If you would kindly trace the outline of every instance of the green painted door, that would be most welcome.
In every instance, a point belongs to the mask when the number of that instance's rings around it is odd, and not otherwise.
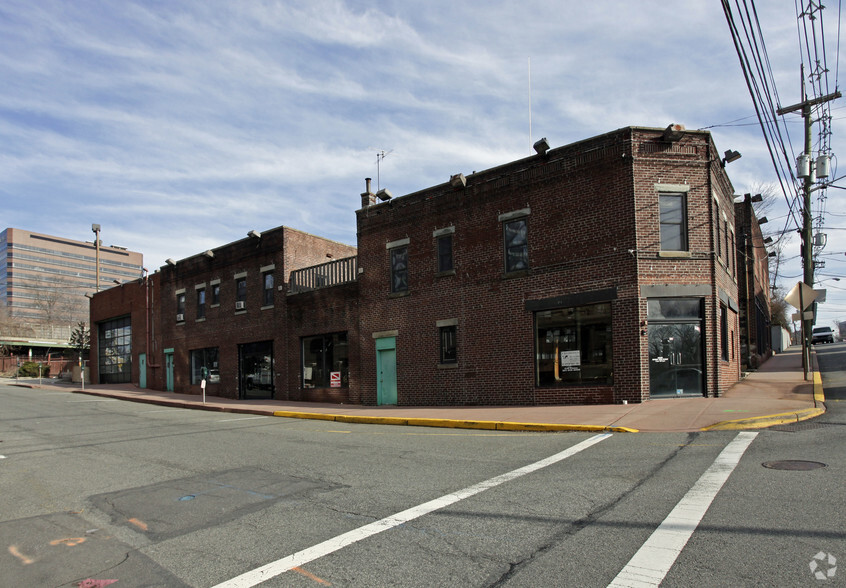
[[[147,368],[146,359],[146,354],[142,352],[139,356],[139,387],[144,390],[147,386],[146,381],[146,366]]]
[[[389,337],[376,340],[377,362],[377,404],[382,405],[393,405],[397,404],[397,383],[396,360],[396,345],[394,337]]]
[[[170,392],[174,392],[174,369],[173,352],[165,352],[165,359],[166,381],[166,390]]]

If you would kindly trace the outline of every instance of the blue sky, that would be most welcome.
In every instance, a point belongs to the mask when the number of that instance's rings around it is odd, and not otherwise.
[[[141,251],[151,272],[169,257],[180,259],[246,236],[246,232],[284,225],[355,245],[355,214],[366,176],[377,182],[377,152],[387,153],[378,170],[378,182],[397,197],[447,180],[450,174],[486,169],[531,154],[531,140],[546,136],[553,148],[629,125],[663,127],[678,122],[690,129],[710,128],[719,150],[736,149],[744,156],[727,167],[737,194],[761,190],[776,179],[719,1],[603,0],[580,4],[537,1],[480,3],[433,0],[427,2],[315,0],[119,2],[4,0],[0,7],[0,191],[3,215],[0,225],[91,241],[91,223],[101,223],[103,242]],[[770,2],[757,9],[783,106],[799,102],[799,46],[794,3]],[[829,188],[826,204],[826,268],[817,272],[830,293],[817,324],[846,319],[846,192]],[[786,239],[781,275],[787,288],[801,278],[798,238]],[[846,139],[846,102],[833,103],[833,153]],[[830,59],[836,54],[837,5],[826,12]],[[783,228],[788,210],[779,190],[768,227]],[[793,146],[801,152],[801,118],[794,116],[788,126]],[[529,69],[531,73],[531,138],[529,131]]]

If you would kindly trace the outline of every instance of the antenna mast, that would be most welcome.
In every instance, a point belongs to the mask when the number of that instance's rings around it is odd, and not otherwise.
[[[380,182],[380,167],[381,161],[385,159],[389,154],[393,152],[393,150],[388,151],[380,150],[377,154],[377,191],[381,189]]]
[[[532,58],[528,57],[528,100],[529,122],[529,151],[531,151],[533,143],[532,140],[532,107],[531,84],[531,59]]]

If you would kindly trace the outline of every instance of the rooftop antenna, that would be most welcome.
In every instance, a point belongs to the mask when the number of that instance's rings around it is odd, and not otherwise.
[[[377,154],[377,192],[381,188],[380,183],[380,167],[381,161],[385,159],[389,154],[393,152],[393,150],[386,151],[381,149]]]

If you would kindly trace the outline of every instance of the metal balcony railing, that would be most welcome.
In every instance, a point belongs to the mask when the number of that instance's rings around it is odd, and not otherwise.
[[[289,294],[296,294],[356,281],[357,277],[357,257],[350,257],[331,261],[323,264],[292,271],[290,275]]]

